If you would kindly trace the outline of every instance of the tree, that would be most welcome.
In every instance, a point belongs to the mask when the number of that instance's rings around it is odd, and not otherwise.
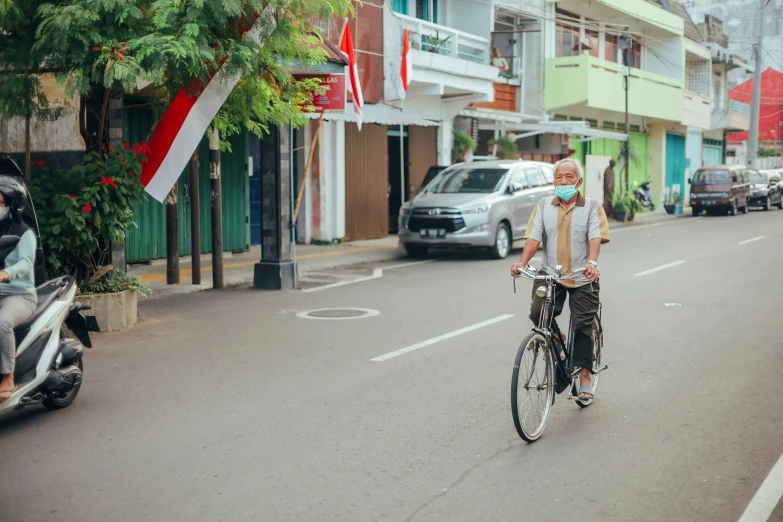
[[[33,49],[35,41],[34,36],[36,25],[35,2],[15,2],[11,0],[0,0],[0,111],[5,119],[17,117],[25,119],[25,173],[29,182],[30,168],[30,127],[32,119],[47,120],[57,119],[61,112],[61,108],[52,107],[45,93],[41,80],[41,74],[45,71],[42,66],[45,62],[45,57]]]
[[[136,93],[138,79],[149,81],[159,106],[165,106],[183,87],[192,90],[205,81],[225,62],[226,74],[241,74],[241,80],[214,122],[224,138],[244,127],[259,135],[271,125],[301,124],[305,121],[299,106],[308,103],[308,92],[316,87],[314,80],[295,81],[286,67],[296,60],[307,66],[324,60],[324,52],[317,46],[320,32],[311,20],[352,14],[351,0],[123,0],[0,0],[7,8],[0,10],[0,33],[9,33],[7,22],[12,19],[3,12],[25,12],[29,19],[24,31],[10,32],[10,38],[20,41],[32,39],[31,52],[66,84],[66,93],[80,96],[80,129],[88,150],[95,150],[106,141],[109,98],[114,93]],[[268,5],[274,9],[277,25],[262,47],[243,37],[245,30]],[[0,103],[12,103],[15,97],[11,94]],[[91,116],[96,121],[91,132],[88,120]]]

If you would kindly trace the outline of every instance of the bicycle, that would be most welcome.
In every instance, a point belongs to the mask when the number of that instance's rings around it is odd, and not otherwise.
[[[521,438],[530,444],[539,439],[545,428],[555,400],[555,391],[559,394],[569,388],[568,400],[574,400],[582,409],[593,403],[597,389],[599,374],[609,368],[605,365],[601,367],[601,355],[603,344],[603,332],[601,324],[601,303],[593,328],[592,383],[591,387],[592,399],[584,400],[579,398],[579,375],[582,368],[573,369],[573,344],[572,325],[569,324],[569,339],[565,342],[554,318],[554,295],[556,283],[574,278],[585,270],[580,269],[566,276],[562,276],[562,267],[558,265],[555,270],[558,276],[538,275],[534,269],[529,266],[527,271],[519,270],[519,276],[535,281],[543,281],[545,284],[536,289],[536,295],[544,300],[540,323],[526,337],[521,344],[517,354],[512,375],[511,398],[513,420],[517,431]],[[520,420],[519,393],[521,389],[523,398],[533,399],[529,396],[535,391],[539,395],[545,395],[545,400],[532,401],[535,407],[542,406],[543,412],[532,412],[534,416],[529,418],[538,424],[527,426],[530,412],[529,404]],[[542,377],[534,380],[537,368],[543,370]],[[520,388],[520,368],[524,368],[522,383]],[[530,370],[526,369],[530,362]]]

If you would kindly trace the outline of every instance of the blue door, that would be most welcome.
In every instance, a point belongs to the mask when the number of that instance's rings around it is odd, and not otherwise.
[[[705,167],[709,166],[713,166],[723,164],[723,153],[722,146],[710,145],[705,144],[703,152],[703,164]]]
[[[684,136],[676,134],[667,133],[666,140],[666,184],[669,189],[670,194],[673,194],[675,185],[679,185],[679,191],[681,198],[684,193],[685,185],[686,151],[686,141]]]

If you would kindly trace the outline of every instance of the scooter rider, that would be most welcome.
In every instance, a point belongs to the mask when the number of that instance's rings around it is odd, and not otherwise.
[[[36,237],[32,229],[23,222],[21,214],[27,194],[26,187],[15,178],[8,176],[0,176],[0,238],[12,240],[3,242],[9,247],[0,249],[0,313],[0,402],[7,400],[15,390],[14,375],[16,348],[14,328],[31,317],[37,306],[37,297],[34,281],[34,266],[36,247]]]

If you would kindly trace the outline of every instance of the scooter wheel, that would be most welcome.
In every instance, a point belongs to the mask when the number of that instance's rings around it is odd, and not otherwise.
[[[68,407],[76,398],[79,392],[82,383],[80,382],[70,390],[65,392],[50,393],[47,398],[42,403],[48,410],[59,410]],[[79,361],[77,364],[83,374],[83,361]]]

